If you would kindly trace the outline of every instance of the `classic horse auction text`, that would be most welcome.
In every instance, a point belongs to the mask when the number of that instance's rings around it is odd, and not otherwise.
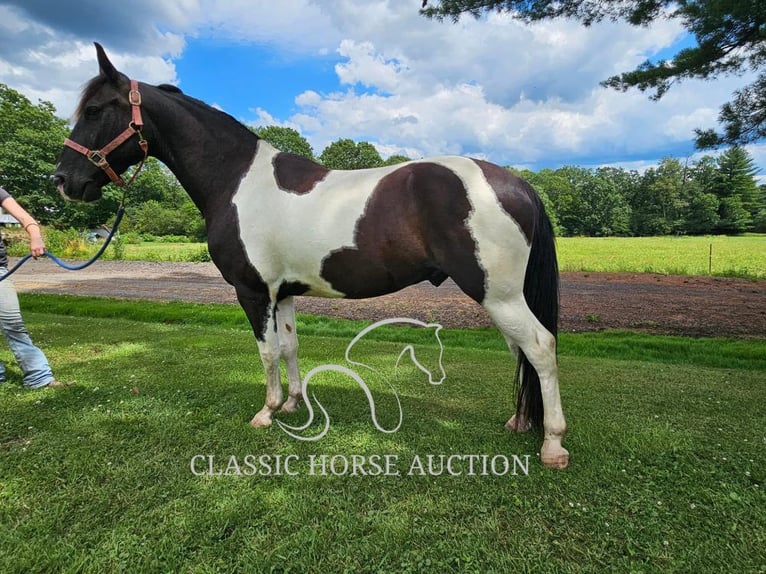
[[[351,476],[356,477],[445,476],[466,476],[475,477],[498,476],[528,476],[530,455],[444,454],[413,455],[408,461],[396,454],[339,454],[331,455],[323,454],[297,455],[267,454],[238,456],[234,455],[222,456],[198,454],[190,459],[189,467],[194,476],[242,476],[259,477],[282,476]]]

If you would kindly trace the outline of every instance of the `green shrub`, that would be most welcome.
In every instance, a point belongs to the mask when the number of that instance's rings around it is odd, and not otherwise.
[[[140,244],[143,240],[140,234],[136,231],[131,231],[120,234],[122,242],[125,244]]]
[[[196,253],[191,253],[188,255],[186,260],[190,262],[207,262],[212,261],[208,249],[207,244],[200,246]]]
[[[125,257],[125,245],[124,240],[120,233],[116,233],[113,237],[110,244],[113,259],[118,260],[123,260]]]

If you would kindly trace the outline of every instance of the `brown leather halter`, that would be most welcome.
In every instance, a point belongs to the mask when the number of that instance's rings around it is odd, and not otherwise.
[[[91,150],[67,138],[64,143],[72,149],[86,156],[88,160],[105,172],[113,183],[119,187],[123,187],[132,183],[142,168],[147,157],[148,151],[148,144],[141,131],[143,123],[140,107],[142,103],[137,80],[131,80],[128,98],[132,112],[132,120],[125,130],[100,150]],[[112,168],[106,159],[109,154],[135,134],[137,134],[139,139],[138,143],[145,155],[127,183]]]

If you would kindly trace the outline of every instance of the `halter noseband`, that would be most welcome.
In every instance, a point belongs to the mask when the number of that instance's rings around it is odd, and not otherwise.
[[[141,97],[136,80],[131,80],[128,98],[132,112],[132,120],[125,130],[100,150],[91,150],[67,138],[64,143],[70,148],[86,156],[88,160],[105,172],[113,183],[119,187],[131,184],[142,168],[148,154],[148,144],[141,131],[143,123],[140,107],[141,103]],[[127,183],[111,167],[106,159],[109,154],[135,134],[137,134],[139,139],[138,143],[143,151],[144,155],[139,165]]]

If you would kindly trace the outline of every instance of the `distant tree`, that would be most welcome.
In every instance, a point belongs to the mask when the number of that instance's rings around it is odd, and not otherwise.
[[[291,153],[305,157],[312,160],[315,160],[313,149],[309,143],[299,132],[292,128],[277,126],[265,126],[252,129],[254,133],[274,146],[281,151]]]
[[[117,211],[123,194],[118,188],[110,184],[103,188],[102,198],[97,202],[85,204],[65,201],[52,192],[53,201],[56,205],[47,212],[44,218],[47,223],[58,229],[84,229],[97,227],[110,224],[115,220]],[[34,209],[33,213],[37,216],[39,209]]]
[[[753,231],[760,233],[766,233],[766,185],[760,185],[759,188],[760,201],[759,202],[760,206],[754,218]]]
[[[740,197],[744,208],[752,215],[756,213],[759,207],[760,192],[755,177],[759,171],[749,153],[743,148],[735,146],[721,153],[717,159],[718,175],[716,189],[720,197],[736,196]]]
[[[760,0],[507,0],[425,0],[421,13],[430,18],[458,20],[463,13],[478,17],[490,11],[506,12],[526,22],[558,18],[574,18],[587,26],[605,19],[625,21],[635,26],[646,26],[658,19],[676,19],[696,38],[697,45],[680,51],[672,60],[646,61],[634,70],[614,76],[604,81],[604,85],[623,91],[636,87],[642,91],[653,90],[652,99],[660,99],[673,84],[689,78],[713,79],[721,75],[740,74],[761,70],[766,62],[766,2]],[[733,100],[722,107],[719,117],[723,132],[697,129],[697,145],[702,148],[723,145],[739,145],[753,142],[766,137],[766,73],[761,72],[753,83],[735,92]]]
[[[126,208],[133,230],[158,236],[175,235],[185,235],[193,239],[204,239],[205,233],[204,221],[199,211],[176,178],[165,165],[153,158],[149,158],[140,174],[131,185]]]
[[[325,148],[319,158],[320,162],[325,166],[331,169],[341,169],[350,170],[377,167],[383,165],[383,161],[377,149],[371,144],[367,142],[362,142],[356,143],[350,139],[339,139]]]
[[[394,165],[406,162],[412,159],[406,156],[396,154],[398,155],[392,155],[387,158],[382,164],[387,166]]]
[[[630,208],[616,176],[621,170],[600,169],[595,172],[581,167],[567,166],[554,171],[544,170],[535,175],[524,174],[541,195],[548,196],[562,235],[597,236],[624,235],[629,234]]]
[[[596,170],[592,177],[586,197],[590,208],[589,220],[593,223],[589,231],[591,235],[600,236],[624,236],[630,234],[630,217],[631,209],[627,200],[627,194],[631,191],[632,179],[631,174],[620,168],[603,167]]]
[[[684,228],[684,233],[695,234],[708,234],[714,232],[717,228],[720,221],[719,206],[719,199],[715,194],[702,191],[697,185],[693,184],[691,186],[694,191],[690,194]]]
[[[703,191],[712,193],[716,185],[719,178],[717,158],[711,155],[705,155],[694,163],[690,170],[689,175],[694,181]]]
[[[178,206],[188,199],[186,192],[169,169],[156,158],[148,157],[139,175],[130,186],[128,205],[137,205],[150,200],[155,200],[168,206]]]
[[[632,216],[631,227],[634,234],[643,236],[652,235],[662,235],[683,232],[688,205],[684,188],[687,175],[685,166],[677,158],[664,158],[657,167],[646,170],[643,176],[637,193],[632,199]]]
[[[50,177],[53,173],[55,160],[62,147],[64,139],[68,133],[66,122],[55,116],[55,108],[51,103],[42,101],[34,106],[24,95],[0,83],[0,186],[5,188],[40,221],[47,224],[57,221],[64,203],[51,184]]]
[[[185,202],[176,208],[152,199],[142,203],[135,208],[132,213],[132,230],[160,237],[165,236],[185,236],[195,240],[203,240],[205,235],[204,223],[199,212],[191,201]]]
[[[560,235],[585,235],[584,226],[580,224],[585,216],[585,203],[582,196],[583,184],[587,178],[587,170],[573,166],[567,166],[556,170],[544,169],[535,176],[530,178],[530,182],[540,191],[544,192],[550,199],[560,228]]]
[[[719,230],[726,233],[738,233],[747,231],[753,226],[755,218],[761,208],[760,201],[761,193],[754,176],[758,171],[749,153],[743,148],[735,146],[721,153],[717,160],[718,174],[712,190],[720,199],[719,216],[720,214]]]
[[[682,232],[690,234],[706,234],[715,232],[719,221],[719,198],[711,191],[718,176],[716,159],[711,156],[705,156],[695,163],[689,165],[685,171],[683,191],[686,204],[686,208]]]
[[[720,199],[719,208],[719,218],[718,229],[721,233],[732,234],[742,233],[749,230],[753,225],[753,219],[743,205],[741,199],[737,196],[728,196]]]

